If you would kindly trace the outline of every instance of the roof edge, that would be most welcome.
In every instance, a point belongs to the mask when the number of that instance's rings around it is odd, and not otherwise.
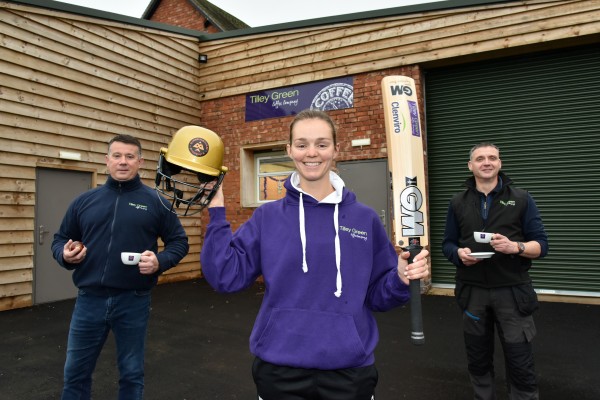
[[[118,22],[141,27],[155,29],[181,35],[193,37],[199,39],[205,32],[175,26],[143,19],[90,8],[56,1],[46,0],[0,0],[8,3],[19,4],[41,8],[89,17]]]
[[[159,4],[159,0],[151,0],[142,14],[141,19],[145,19],[148,20],[153,14],[156,10]]]
[[[397,7],[334,16],[276,24],[223,32],[207,34],[203,32],[199,38],[202,41],[207,41],[273,32],[285,30],[306,28],[371,19],[378,18],[395,16],[428,11],[437,11],[447,9],[463,8],[469,6],[475,6],[516,2],[522,2],[522,0],[438,0],[433,2]]]
[[[210,41],[286,30],[308,28],[371,19],[404,15],[413,13],[487,5],[494,4],[521,3],[525,0],[447,0],[369,11],[305,20],[235,30],[216,33],[208,33],[201,31],[189,29],[129,16],[94,9],[50,0],[0,0],[9,3],[20,4],[85,16],[118,22],[146,28],[154,29],[196,38],[200,41]],[[155,0],[150,2],[143,14],[147,15],[158,2]]]

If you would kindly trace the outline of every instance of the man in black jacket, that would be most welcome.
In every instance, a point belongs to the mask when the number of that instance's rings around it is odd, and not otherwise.
[[[531,260],[545,256],[548,250],[547,236],[537,207],[532,197],[524,190],[513,187],[510,178],[500,171],[502,165],[498,147],[490,143],[481,143],[471,149],[468,168],[474,175],[465,182],[466,189],[452,197],[450,202],[442,247],[444,255],[457,267],[455,295],[463,313],[463,325],[469,372],[476,399],[495,399],[493,355],[494,351],[494,325],[498,330],[498,335],[502,343],[506,364],[508,387],[511,399],[539,399],[533,358],[532,343],[536,330],[532,315],[539,304],[528,271],[532,264]],[[489,232],[493,233],[491,243],[480,243],[475,241],[474,232]]]

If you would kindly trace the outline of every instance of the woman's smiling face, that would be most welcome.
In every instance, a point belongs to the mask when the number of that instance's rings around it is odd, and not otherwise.
[[[333,162],[338,153],[338,145],[334,143],[333,131],[331,127],[326,121],[315,118],[298,120],[293,126],[292,133],[291,143],[287,145],[287,150],[288,154],[293,161],[302,181],[316,182],[322,180],[329,182],[329,172],[333,166]]]

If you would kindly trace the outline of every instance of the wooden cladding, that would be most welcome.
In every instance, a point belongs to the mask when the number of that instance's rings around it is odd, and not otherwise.
[[[198,48],[197,39],[119,23],[8,3],[0,2],[0,146],[2,153],[0,160],[0,310],[31,305],[35,241],[35,171],[38,166],[96,171],[98,184],[104,183],[106,176],[105,156],[108,141],[117,134],[131,134],[141,140],[145,162],[140,174],[147,185],[153,185],[159,150],[169,142],[173,133],[182,126],[199,123]],[[200,276],[199,257],[201,233],[195,220],[184,218],[184,224],[190,238],[191,251],[181,264],[167,273],[161,280],[189,279]],[[59,149],[81,154],[81,161],[63,160],[59,158]]]
[[[271,124],[257,124],[250,137],[244,127],[241,97],[251,92],[353,75],[373,89],[378,74],[404,67],[422,70],[433,64],[452,63],[465,58],[483,58],[515,51],[525,52],[556,46],[569,46],[597,41],[600,33],[600,0],[547,0],[507,1],[350,21],[314,26],[217,38],[200,33],[194,37],[114,20],[74,14],[0,0],[0,202],[0,310],[32,305],[35,241],[36,171],[38,167],[94,171],[97,184],[103,184],[106,178],[105,155],[108,141],[118,133],[132,134],[141,140],[146,161],[140,173],[145,183],[152,187],[160,148],[166,146],[174,132],[184,125],[208,123],[210,129],[219,128],[246,143],[282,139],[269,130]],[[161,282],[200,277],[199,255],[202,241],[201,218],[183,216],[182,221],[190,239],[190,252],[180,265],[161,277]],[[376,90],[364,89],[357,97],[357,115],[379,110]],[[239,186],[239,165],[230,165],[229,188]],[[81,160],[59,159],[60,150],[81,154]],[[366,115],[362,121],[348,121],[348,127],[355,122],[366,132],[372,124]],[[198,62],[199,53],[209,56],[206,65]],[[383,146],[377,150],[378,158],[386,154]]]
[[[571,38],[580,38],[600,32],[600,2],[587,0],[558,1],[534,0],[530,1],[518,1],[426,12],[287,31],[280,31],[245,37],[211,40],[208,34],[200,44],[200,53],[208,55],[208,63],[201,66],[199,83],[203,100],[310,82],[335,77],[353,75],[407,65],[433,62],[546,43]]]

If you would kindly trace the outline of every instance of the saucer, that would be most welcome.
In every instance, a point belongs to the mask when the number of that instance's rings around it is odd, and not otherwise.
[[[476,253],[472,253],[468,254],[469,256],[481,259],[491,258],[494,254],[494,252],[474,252]]]

